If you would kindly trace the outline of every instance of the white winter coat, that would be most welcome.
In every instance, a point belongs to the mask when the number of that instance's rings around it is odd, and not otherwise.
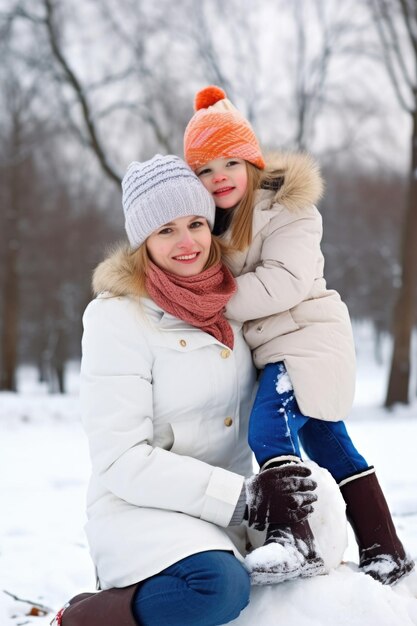
[[[336,421],[346,419],[353,403],[355,383],[355,351],[351,325],[347,308],[336,291],[328,289],[323,275],[324,260],[320,245],[322,236],[322,218],[314,204],[319,199],[322,188],[322,180],[316,164],[306,154],[277,155],[268,162],[268,169],[282,173],[282,184],[279,190],[259,190],[254,209],[252,243],[244,252],[235,254],[231,261],[231,269],[237,278],[238,290],[227,305],[227,316],[246,323],[244,327],[245,338],[252,349],[255,364],[261,369],[268,363],[284,361],[293,385],[296,398],[304,415],[325,420]]]
[[[252,471],[251,454],[247,444],[247,426],[254,380],[254,370],[250,353],[237,324],[232,323],[235,333],[235,348],[231,350],[211,336],[166,313],[149,299],[141,299],[136,295],[127,255],[122,250],[103,263],[96,274],[97,289],[108,289],[88,305],[83,320],[84,324],[81,393],[83,423],[88,436],[92,463],[92,475],[88,493],[88,522],[86,528],[91,553],[102,589],[125,586],[151,576],[186,556],[203,551],[216,549],[233,551],[239,559],[245,551],[245,528],[227,528],[240,494],[244,478]]]

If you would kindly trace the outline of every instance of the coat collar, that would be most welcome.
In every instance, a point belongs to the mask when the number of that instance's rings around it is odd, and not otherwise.
[[[162,315],[157,323],[159,329],[166,331],[171,331],[194,332],[202,332],[199,328],[192,326],[188,323],[162,310],[151,300],[147,299],[147,303],[153,308],[156,307]],[[239,331],[242,326],[242,324],[234,320],[228,320],[235,334]],[[210,335],[210,340],[204,339],[204,343],[221,343],[215,337]]]
[[[252,226],[252,239],[256,237],[270,221],[272,211],[278,211],[280,206],[292,211],[302,210],[318,202],[323,192],[324,185],[318,165],[310,155],[299,153],[272,153],[266,159],[266,171],[274,174],[280,181],[279,188],[275,189],[260,189],[256,191]],[[245,250],[234,253],[231,263],[234,275],[239,275],[242,271],[248,254],[249,248]]]
[[[131,248],[126,244],[121,244],[112,251],[107,258],[98,265],[94,271],[92,285],[93,291],[96,296],[104,292],[108,292],[113,296],[141,296],[137,282],[134,261]]]
[[[143,306],[148,311],[154,322],[161,330],[174,331],[184,331],[191,332],[200,330],[165,311],[160,307],[151,299],[140,293],[135,276],[135,268],[131,250],[128,245],[120,245],[102,262],[96,268],[93,275],[93,291],[96,296],[126,297],[140,298]],[[228,320],[235,332],[241,328],[241,324],[234,321]],[[213,336],[213,343],[218,342]]]
[[[260,190],[260,201],[264,198],[272,199],[274,203],[278,203],[284,205],[290,210],[302,209],[315,204],[319,201],[322,196],[324,188],[324,184],[318,164],[310,155],[303,153],[271,153],[266,159],[266,171],[276,173],[277,177],[282,177],[283,181],[281,185],[277,191],[265,190]]]
[[[271,218],[270,210],[274,204],[282,205],[291,211],[302,210],[317,203],[322,196],[324,185],[318,165],[311,156],[301,153],[272,153],[266,159],[266,171],[276,174],[276,179],[283,179],[278,189],[260,189],[256,192],[253,223],[252,237],[254,237],[261,231]]]

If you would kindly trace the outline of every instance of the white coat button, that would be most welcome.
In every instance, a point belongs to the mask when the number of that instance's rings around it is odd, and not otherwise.
[[[224,423],[226,427],[230,427],[233,423],[233,421],[232,417],[229,416],[224,419]]]
[[[222,349],[220,353],[221,357],[221,358],[225,359],[229,357],[231,352],[230,351],[229,349]]]
[[[179,342],[182,347],[185,347],[187,344],[186,340],[182,339]]]

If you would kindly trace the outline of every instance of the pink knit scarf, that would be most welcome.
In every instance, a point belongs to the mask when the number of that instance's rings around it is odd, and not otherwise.
[[[189,277],[181,277],[162,270],[150,261],[146,279],[146,288],[149,295],[162,309],[180,319],[210,334],[229,347],[233,349],[234,341],[233,330],[224,315],[224,307],[236,290],[236,282],[229,269],[220,262],[197,275]]]

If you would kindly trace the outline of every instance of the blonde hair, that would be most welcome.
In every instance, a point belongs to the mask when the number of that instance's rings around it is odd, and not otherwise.
[[[136,287],[137,287],[137,293],[142,296],[147,296],[146,284],[146,280],[149,264],[151,260],[145,241],[140,247],[135,250],[131,251],[130,255],[133,262]],[[212,241],[207,262],[203,269],[203,271],[215,265],[227,257],[227,246],[216,237],[212,235]]]
[[[245,193],[242,199],[238,205],[234,210],[230,228],[231,235],[229,245],[232,250],[241,251],[245,250],[250,244],[252,239],[252,225],[255,196],[256,191],[261,188],[272,189],[278,189],[282,181],[282,173],[278,171],[270,171],[262,170],[245,160],[247,172],[247,185]]]

